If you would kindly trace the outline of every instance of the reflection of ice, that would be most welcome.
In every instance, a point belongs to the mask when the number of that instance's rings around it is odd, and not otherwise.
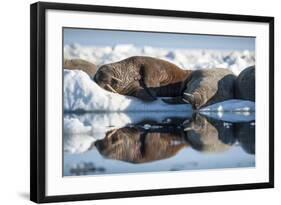
[[[84,152],[88,150],[96,140],[104,137],[106,132],[112,129],[125,126],[126,124],[131,123],[131,119],[127,115],[122,113],[92,114],[88,113],[90,114],[78,115],[72,114],[64,115],[64,149],[66,152],[75,153]]]
[[[122,113],[117,112],[113,113],[89,113],[80,115],[72,114],[64,114],[64,149],[66,152],[75,153],[85,152],[85,151],[89,150],[94,142],[99,139],[103,139],[108,131],[119,128],[127,126],[127,125],[136,124],[144,121],[151,122],[165,123],[173,118],[191,118],[192,112],[132,112]]]
[[[73,175],[85,175],[90,172],[92,173],[99,172],[105,172],[105,168],[101,167],[99,167],[95,166],[92,162],[79,162],[81,163],[74,164],[70,169],[70,173]]]
[[[200,113],[206,116],[220,120],[222,120],[228,122],[246,122],[255,120],[255,112],[234,112],[236,113],[228,112],[202,112],[204,111],[200,112]]]
[[[131,124],[136,124],[140,122],[147,121],[152,121],[160,123],[161,122],[168,122],[172,120],[170,119],[177,118],[191,118],[193,112],[181,112],[128,112],[124,113],[119,112],[111,113],[88,113],[79,115],[75,114],[64,114],[64,133],[69,134],[73,134],[105,132],[115,128],[119,128]]]
[[[92,136],[88,134],[64,134],[64,152],[71,153],[82,153],[90,149],[90,148],[97,139]]]
[[[117,113],[89,113],[80,115],[74,114],[65,114],[64,117],[64,133],[70,134],[93,133],[103,132],[117,127],[122,127],[132,122],[132,120],[128,114],[124,113],[119,113],[115,112]]]

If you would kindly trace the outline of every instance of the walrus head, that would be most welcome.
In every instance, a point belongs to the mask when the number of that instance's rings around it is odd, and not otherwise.
[[[145,101],[152,101],[156,99],[150,91],[146,87],[142,81],[142,72],[140,72],[142,69],[132,65],[129,63],[121,61],[116,63],[108,64],[101,66],[98,70],[93,80],[101,87],[111,92],[116,93],[123,95],[132,96],[136,97]]]
[[[117,93],[118,87],[121,87],[117,85],[119,84],[117,83],[122,83],[122,80],[116,77],[115,76],[113,70],[109,67],[105,65],[105,66],[100,67],[98,71],[94,77],[94,81],[101,87],[107,90],[112,92]]]
[[[185,71],[179,68],[175,65],[166,61],[159,59],[149,57],[141,56],[133,56],[126,59],[113,63],[104,65],[99,68],[93,80],[101,87],[111,92],[118,93],[123,95],[132,96],[147,102],[157,100],[157,97],[162,97],[177,96],[181,94],[179,91],[182,83],[190,73],[190,71]]]
[[[131,95],[136,91],[139,86],[139,84],[140,76],[133,70],[129,68],[125,69],[121,69],[121,65],[119,63],[115,63],[113,64],[107,64],[100,67],[97,72],[94,78],[94,81],[101,87],[111,92],[117,93],[125,95]]]

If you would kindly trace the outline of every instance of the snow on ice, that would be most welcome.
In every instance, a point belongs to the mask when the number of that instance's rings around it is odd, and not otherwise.
[[[191,69],[214,68],[220,67],[223,68],[229,68],[237,75],[244,69],[255,64],[255,52],[247,50],[237,51],[220,50],[196,49],[178,49],[158,48],[147,46],[141,47],[137,47],[132,44],[122,44],[111,47],[109,46],[102,47],[92,46],[82,46],[78,44],[73,44],[69,45],[65,45],[64,50],[64,58],[79,58],[90,61],[98,66],[109,63],[116,62],[122,60],[131,56],[138,55],[154,57],[163,59],[171,62],[177,65],[183,69]]]

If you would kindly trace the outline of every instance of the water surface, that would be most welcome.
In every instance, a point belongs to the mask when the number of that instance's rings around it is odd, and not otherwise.
[[[63,176],[87,175],[150,172],[171,171],[192,170],[255,167],[255,121],[246,121],[228,122],[209,117],[199,114],[179,112],[165,113],[106,113],[64,114],[64,139]]]

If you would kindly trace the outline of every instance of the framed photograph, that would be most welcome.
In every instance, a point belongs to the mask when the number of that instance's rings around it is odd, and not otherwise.
[[[31,5],[31,89],[30,184],[31,200],[38,203],[176,194],[267,188],[274,188],[274,17],[208,13],[89,5],[38,2]]]

